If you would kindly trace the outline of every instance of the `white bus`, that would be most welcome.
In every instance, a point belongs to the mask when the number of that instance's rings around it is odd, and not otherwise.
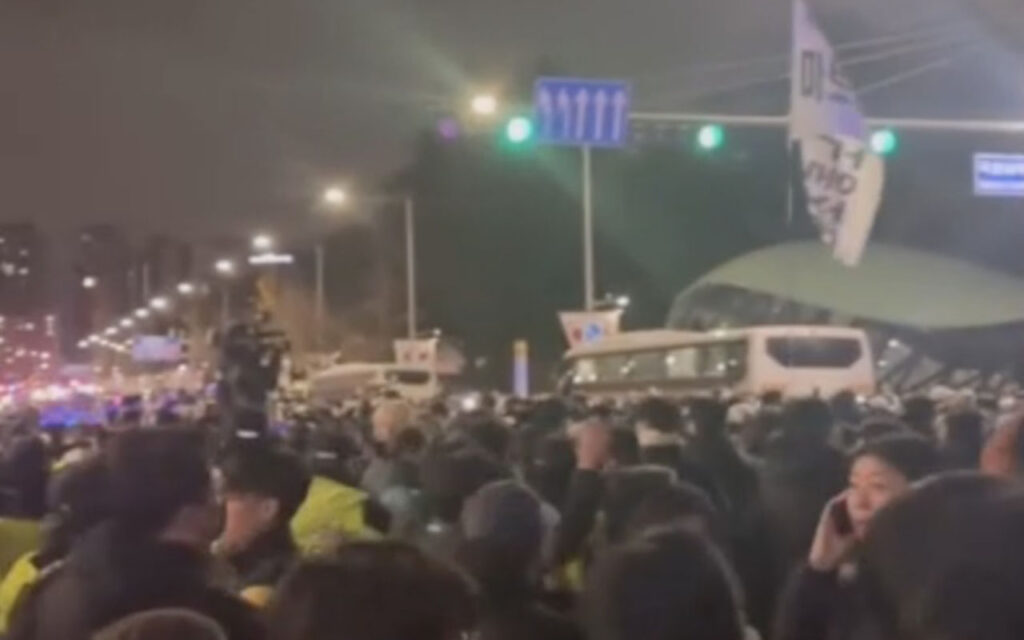
[[[829,397],[844,389],[863,394],[874,393],[876,386],[871,348],[865,333],[858,329],[824,326],[764,326],[721,330],[704,333],[670,330],[626,332],[571,349],[566,355],[567,381],[571,389],[587,395],[618,396],[656,391],[667,395],[719,391],[745,396],[757,395],[774,391],[789,397],[817,395]]]

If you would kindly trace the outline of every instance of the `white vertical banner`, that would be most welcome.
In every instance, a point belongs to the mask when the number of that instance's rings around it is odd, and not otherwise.
[[[582,311],[560,312],[559,317],[569,346],[573,347],[602,339],[607,336],[617,334],[620,328],[622,309],[590,312]]]
[[[823,241],[831,247],[834,257],[847,266],[857,266],[868,241],[881,198],[884,181],[884,164],[881,158],[871,152],[869,144],[870,133],[857,101],[855,91],[841,69],[832,47],[810,14],[804,0],[795,0],[793,10],[793,38],[789,137],[791,150],[799,154],[802,184],[807,211],[816,225]]]

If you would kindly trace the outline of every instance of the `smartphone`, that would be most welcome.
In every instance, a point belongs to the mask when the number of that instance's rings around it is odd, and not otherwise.
[[[833,504],[830,511],[830,516],[838,534],[844,537],[851,535],[853,532],[853,524],[850,518],[846,499],[842,499]]]

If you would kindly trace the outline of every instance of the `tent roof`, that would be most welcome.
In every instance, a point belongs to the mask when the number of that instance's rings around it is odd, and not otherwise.
[[[832,259],[826,247],[818,242],[797,242],[778,245],[747,254],[718,267],[703,277],[682,295],[708,285],[728,285],[791,300],[860,318],[921,329],[962,329],[1024,322],[1024,280],[956,259],[897,246],[873,243],[869,245],[859,267],[847,268]]]

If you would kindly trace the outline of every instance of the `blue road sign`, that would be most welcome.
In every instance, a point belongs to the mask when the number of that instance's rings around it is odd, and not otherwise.
[[[1024,155],[1013,154],[976,153],[974,157],[973,170],[974,194],[978,196],[1003,197],[1024,197]]]
[[[556,145],[601,147],[623,147],[628,141],[630,101],[630,86],[625,81],[573,78],[540,78],[535,82],[534,103],[538,142]]]

